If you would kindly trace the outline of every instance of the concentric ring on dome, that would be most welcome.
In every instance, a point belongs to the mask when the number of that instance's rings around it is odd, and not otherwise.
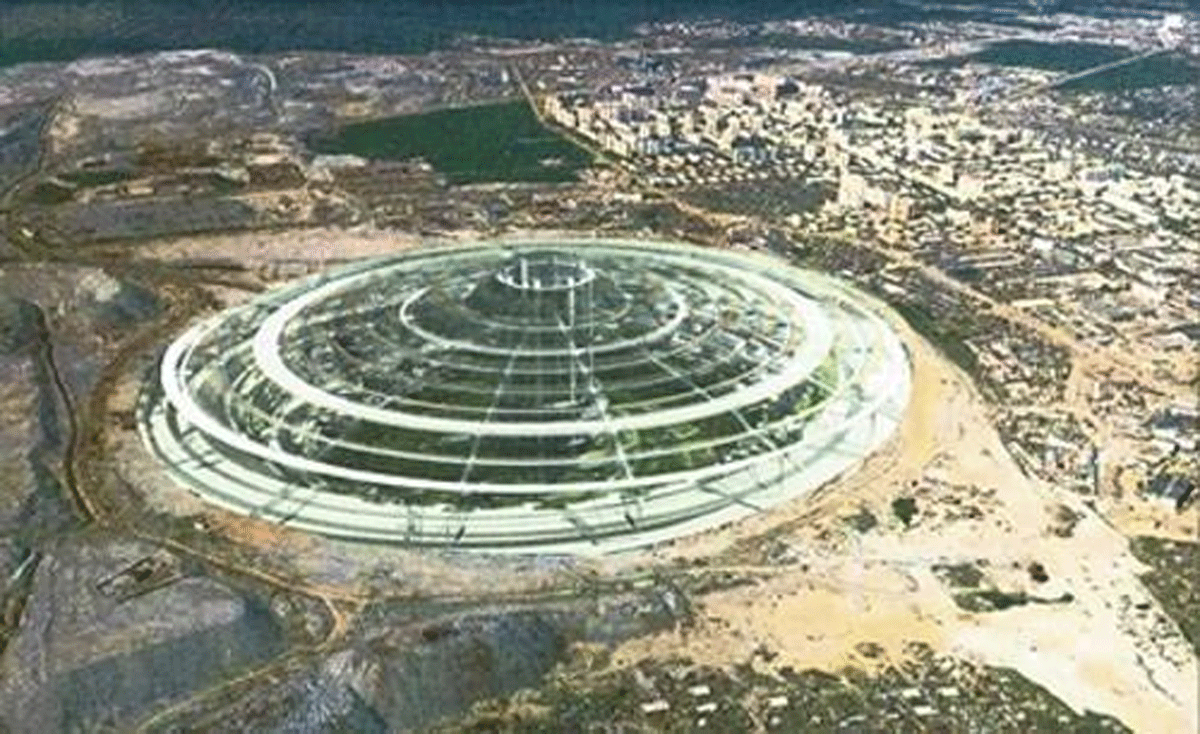
[[[833,278],[791,268],[764,257],[666,243],[591,239],[487,242],[428,249],[360,263],[277,290],[196,325],[169,346],[141,404],[143,438],[178,481],[205,499],[237,511],[336,537],[503,552],[603,552],[643,546],[739,518],[808,492],[859,462],[893,432],[909,396],[910,368],[902,345],[871,299]]]

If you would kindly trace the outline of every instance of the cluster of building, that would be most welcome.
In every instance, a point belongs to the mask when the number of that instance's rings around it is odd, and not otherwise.
[[[1105,162],[1026,129],[990,124],[963,99],[898,101],[882,98],[849,98],[825,86],[778,75],[745,72],[685,81],[660,89],[648,83],[617,85],[594,94],[572,93],[548,96],[545,112],[550,119],[642,169],[653,185],[678,186],[785,176],[828,177],[838,185],[834,209],[861,216],[891,232],[898,244],[913,244],[948,235],[962,246],[994,246],[999,239],[1024,238],[1028,247],[1042,251],[1077,245],[1080,240],[1144,230],[1155,233],[1167,259],[1156,268],[1138,268],[1138,275],[1160,285],[1171,281],[1164,271],[1172,256],[1196,251],[1196,243],[1178,234],[1200,223],[1200,184],[1183,176],[1147,174]]]
[[[938,110],[932,105],[844,99],[823,86],[768,74],[742,73],[678,84],[661,94],[648,85],[628,85],[594,95],[568,94],[549,97],[545,108],[549,118],[642,169],[651,184],[670,187],[794,177],[828,181],[837,191],[820,217],[873,234],[898,247],[939,249],[985,258],[976,270],[1010,267],[1023,278],[1037,262],[1063,265],[1046,285],[1124,292],[1134,307],[1149,311],[1168,302],[1188,305],[1156,330],[1160,335],[1188,322],[1195,304],[1170,295],[1189,286],[1184,276],[1200,251],[1200,243],[1186,234],[1200,224],[1200,183],[1182,176],[1148,174],[1111,165],[1023,129],[990,125],[957,102]],[[1095,316],[1064,312],[1052,320],[1063,326],[1076,318],[1096,322]],[[1166,337],[1183,346],[1183,336]],[[1099,327],[1096,337],[1111,331]]]
[[[680,83],[664,93],[649,84],[617,85],[597,95],[574,93],[548,96],[544,110],[550,120],[587,138],[611,154],[636,161],[651,185],[674,186],[798,176],[811,177],[823,158],[827,133],[841,123],[841,113],[831,104],[828,92],[821,87],[774,75],[739,73]]]
[[[1085,494],[1100,494],[1100,449],[1092,443],[1073,415],[1056,411],[1040,412],[1012,413],[1005,416],[998,427],[1010,451],[1021,466],[1029,473],[1053,484]]]
[[[559,697],[552,708],[567,716],[584,731],[600,730],[599,726],[585,728],[589,722],[606,721],[603,731],[624,732],[643,731],[647,728],[673,730],[742,731],[757,726],[765,731],[859,731],[873,721],[890,730],[964,730],[981,716],[989,716],[997,725],[1014,730],[1057,730],[1079,725],[1098,732],[1123,730],[1118,721],[1091,713],[1078,715],[1014,671],[977,666],[930,654],[928,647],[913,643],[908,648],[921,657],[883,666],[871,675],[849,667],[843,676],[833,676],[811,669],[798,671],[786,666],[780,676],[753,674],[735,676],[676,660],[665,665],[638,664],[586,698],[577,694]],[[881,661],[882,648],[873,642],[859,642],[854,653],[864,659]],[[763,646],[755,654],[770,658],[771,653]]]
[[[750,189],[770,180],[822,181],[831,193],[816,210],[794,212],[783,221],[808,232],[835,232],[874,242],[935,267],[979,292],[1065,333],[1087,348],[1118,349],[1137,355],[1146,375],[1182,385],[1194,367],[1188,360],[1200,338],[1200,241],[1200,180],[1178,173],[1131,167],[1073,141],[1014,123],[1014,102],[980,100],[974,89],[951,89],[906,96],[849,89],[839,83],[820,83],[780,74],[745,72],[610,85],[591,93],[572,91],[547,97],[546,117],[636,169],[651,185],[685,194],[707,186],[745,183]],[[992,317],[981,323],[944,336],[964,343],[971,354],[964,358],[995,395],[1020,404],[1047,404],[1062,399],[1070,355]],[[1031,469],[1089,491],[1098,483],[1100,458],[1086,438],[1045,432],[1039,445],[1029,447]],[[950,298],[944,289],[900,267],[862,274],[893,301],[918,303],[938,321],[938,298]],[[1027,415],[1013,422],[1010,440],[1018,445],[1044,422]],[[1118,411],[1143,421],[1146,407],[1127,407]]]

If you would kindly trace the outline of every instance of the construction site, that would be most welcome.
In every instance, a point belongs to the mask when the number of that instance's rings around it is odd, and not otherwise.
[[[1132,138],[1118,108],[1182,99],[1190,86],[1073,96],[1072,88],[1163,63],[1192,69],[1194,53],[1156,51],[1154,25],[1066,20],[1059,31],[949,23],[908,30],[808,21],[746,29],[733,22],[649,28],[639,41],[482,44],[409,57],[195,50],[0,69],[0,730],[21,734],[53,731],[482,732],[1197,731],[1198,643],[1195,363],[1187,349],[1196,311],[1193,136],[1173,130]],[[984,49],[1103,36],[1117,29],[1131,40],[1099,68],[1029,69]],[[1087,107],[1099,121],[1080,139],[1059,140],[1059,116]],[[796,47],[836,31],[837,51]]]
[[[171,474],[199,496],[250,516],[342,538],[497,553],[579,554],[640,548],[735,520],[806,493],[866,458],[893,431],[908,396],[909,374],[902,346],[858,293],[816,274],[781,269],[769,259],[664,243],[556,238],[418,248],[399,258],[369,261],[274,291],[189,330],[163,354],[159,379],[148,384],[139,407],[144,440]]]

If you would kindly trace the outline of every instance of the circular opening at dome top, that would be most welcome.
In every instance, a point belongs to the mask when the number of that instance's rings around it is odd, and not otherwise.
[[[496,278],[505,285],[522,290],[543,291],[554,291],[575,289],[595,279],[596,272],[581,260],[562,253],[550,251],[542,251],[519,254],[497,271]]]

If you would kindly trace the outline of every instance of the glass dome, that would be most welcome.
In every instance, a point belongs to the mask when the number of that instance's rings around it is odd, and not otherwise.
[[[603,552],[643,546],[713,526],[806,493],[859,461],[892,433],[909,395],[909,367],[903,347],[870,299],[837,280],[757,256],[666,243],[607,240],[536,241],[440,246],[361,263],[266,294],[190,329],[169,348],[143,402],[143,436],[179,481],[204,498],[233,510],[333,536],[498,552]]]

